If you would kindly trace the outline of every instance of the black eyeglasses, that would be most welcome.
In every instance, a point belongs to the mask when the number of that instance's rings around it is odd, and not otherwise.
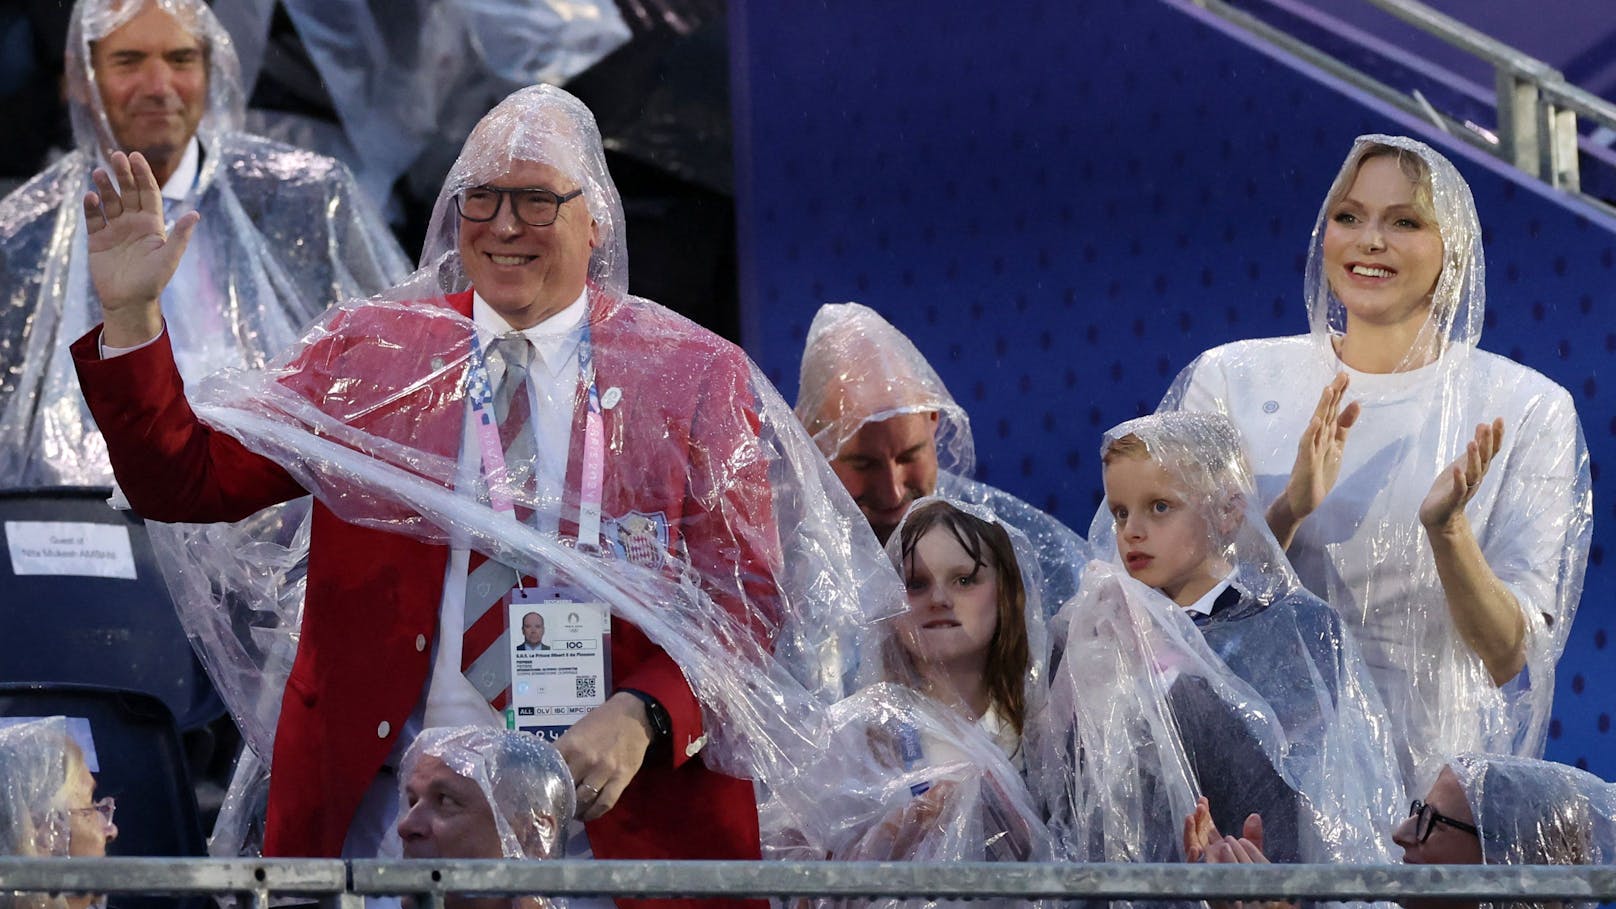
[[[1421,800],[1414,800],[1411,805],[1409,816],[1416,818],[1415,837],[1418,842],[1423,843],[1428,839],[1437,824],[1442,824],[1481,838],[1478,827],[1441,814]]]
[[[462,218],[475,222],[489,222],[497,216],[506,197],[510,197],[515,218],[532,227],[544,227],[553,224],[557,219],[561,205],[581,195],[581,188],[562,195],[543,188],[514,188],[506,189],[490,186],[480,186],[464,190],[454,196],[456,208]]]

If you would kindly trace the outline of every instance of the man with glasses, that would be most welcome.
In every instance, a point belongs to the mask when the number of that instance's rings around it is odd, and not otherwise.
[[[92,265],[105,322],[73,346],[86,397],[108,435],[120,482],[143,515],[163,521],[234,521],[270,504],[312,491],[316,498],[301,641],[282,701],[271,768],[266,855],[392,854],[398,762],[420,729],[467,725],[540,731],[555,739],[575,781],[579,818],[568,854],[609,858],[758,858],[757,818],[751,783],[712,772],[698,756],[707,741],[702,708],[678,664],[643,631],[542,570],[527,578],[498,560],[520,524],[627,567],[591,569],[693,586],[747,637],[732,646],[760,653],[786,581],[771,484],[824,484],[819,472],[783,465],[773,446],[795,445],[808,465],[812,450],[777,395],[738,349],[661,307],[628,296],[621,208],[591,115],[576,98],[540,85],[513,94],[478,123],[440,194],[417,276],[385,297],[336,307],[274,366],[210,397],[215,424],[241,407],[282,421],[261,436],[235,423],[229,436],[197,421],[176,380],[155,295],[197,220],[182,217],[169,237],[150,213],[155,184],[144,161],[116,156],[85,201]],[[609,650],[605,677],[577,669],[571,703],[529,711],[520,670]],[[548,615],[558,647],[547,653],[515,652],[528,611]],[[789,501],[829,499],[821,485],[780,494]]]
[[[1402,861],[1407,864],[1477,865],[1580,865],[1616,863],[1616,786],[1577,768],[1539,759],[1470,753],[1455,756],[1442,769],[1423,799],[1415,800],[1393,833],[1393,841],[1403,849]],[[1254,814],[1247,819],[1240,837],[1222,836],[1210,822],[1204,798],[1196,811],[1184,820],[1184,846],[1187,860],[1230,863],[1265,863],[1262,819]],[[1451,900],[1402,899],[1408,909],[1452,909],[1466,904]],[[1241,906],[1214,902],[1217,909]]]

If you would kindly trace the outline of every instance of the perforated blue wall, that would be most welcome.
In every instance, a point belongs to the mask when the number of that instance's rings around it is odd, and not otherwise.
[[[1587,590],[1562,667],[1549,755],[1616,779],[1611,736],[1611,576],[1601,564],[1616,497],[1602,494],[1597,467],[1616,453],[1616,387],[1599,387],[1599,368],[1616,349],[1616,221],[1576,208],[1317,73],[1272,58],[1200,14],[1165,0],[1134,2],[928,0],[924,5],[841,0],[735,0],[732,11],[744,337],[749,350],[790,400],[807,326],[820,303],[853,299],[875,307],[912,336],[974,418],[983,476],[1085,530],[1099,497],[1098,435],[1105,427],[1152,409],[1178,370],[1204,348],[1235,339],[1306,331],[1300,274],[1316,210],[1353,137],[1366,131],[1416,134],[1445,150],[1470,180],[1486,230],[1490,303],[1482,345],[1538,368],[1574,392],[1595,461],[1597,529]]]

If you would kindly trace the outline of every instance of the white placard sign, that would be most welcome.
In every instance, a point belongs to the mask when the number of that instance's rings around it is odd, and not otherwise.
[[[611,689],[609,654],[608,611],[603,603],[580,602],[559,594],[520,596],[515,590],[508,604],[513,686],[508,726],[555,740],[594,707],[603,703]]]
[[[76,522],[6,521],[5,530],[14,575],[65,575],[110,578],[135,579],[137,575],[128,528],[122,525]]]

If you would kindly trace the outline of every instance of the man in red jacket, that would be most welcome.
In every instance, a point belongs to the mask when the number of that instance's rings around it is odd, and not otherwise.
[[[522,726],[519,661],[501,616],[532,595],[564,596],[480,556],[454,526],[369,487],[310,453],[336,442],[343,458],[360,455],[465,495],[468,508],[511,512],[512,518],[673,579],[689,578],[744,631],[741,649],[767,651],[783,569],[775,517],[759,395],[773,395],[738,349],[659,306],[628,297],[621,208],[590,113],[567,93],[543,85],[516,93],[488,114],[469,138],[436,207],[420,274],[386,301],[337,306],[264,376],[263,409],[297,416],[299,448],[272,458],[196,418],[176,373],[156,300],[198,219],[186,214],[166,237],[155,182],[143,158],[116,154],[85,200],[92,274],[105,320],[72,347],[83,390],[109,445],[114,471],[134,507],[150,520],[197,522],[238,521],[273,503],[315,493],[302,634],[276,728],[265,852],[278,855],[363,854],[355,832],[396,787],[397,760],[419,729],[450,725]],[[603,700],[554,731],[573,776],[590,852],[602,858],[757,858],[759,847],[752,783],[711,772],[697,757],[706,741],[701,706],[677,664],[635,626],[611,616]],[[561,610],[569,625],[589,603]],[[510,673],[489,686],[491,668]]]

